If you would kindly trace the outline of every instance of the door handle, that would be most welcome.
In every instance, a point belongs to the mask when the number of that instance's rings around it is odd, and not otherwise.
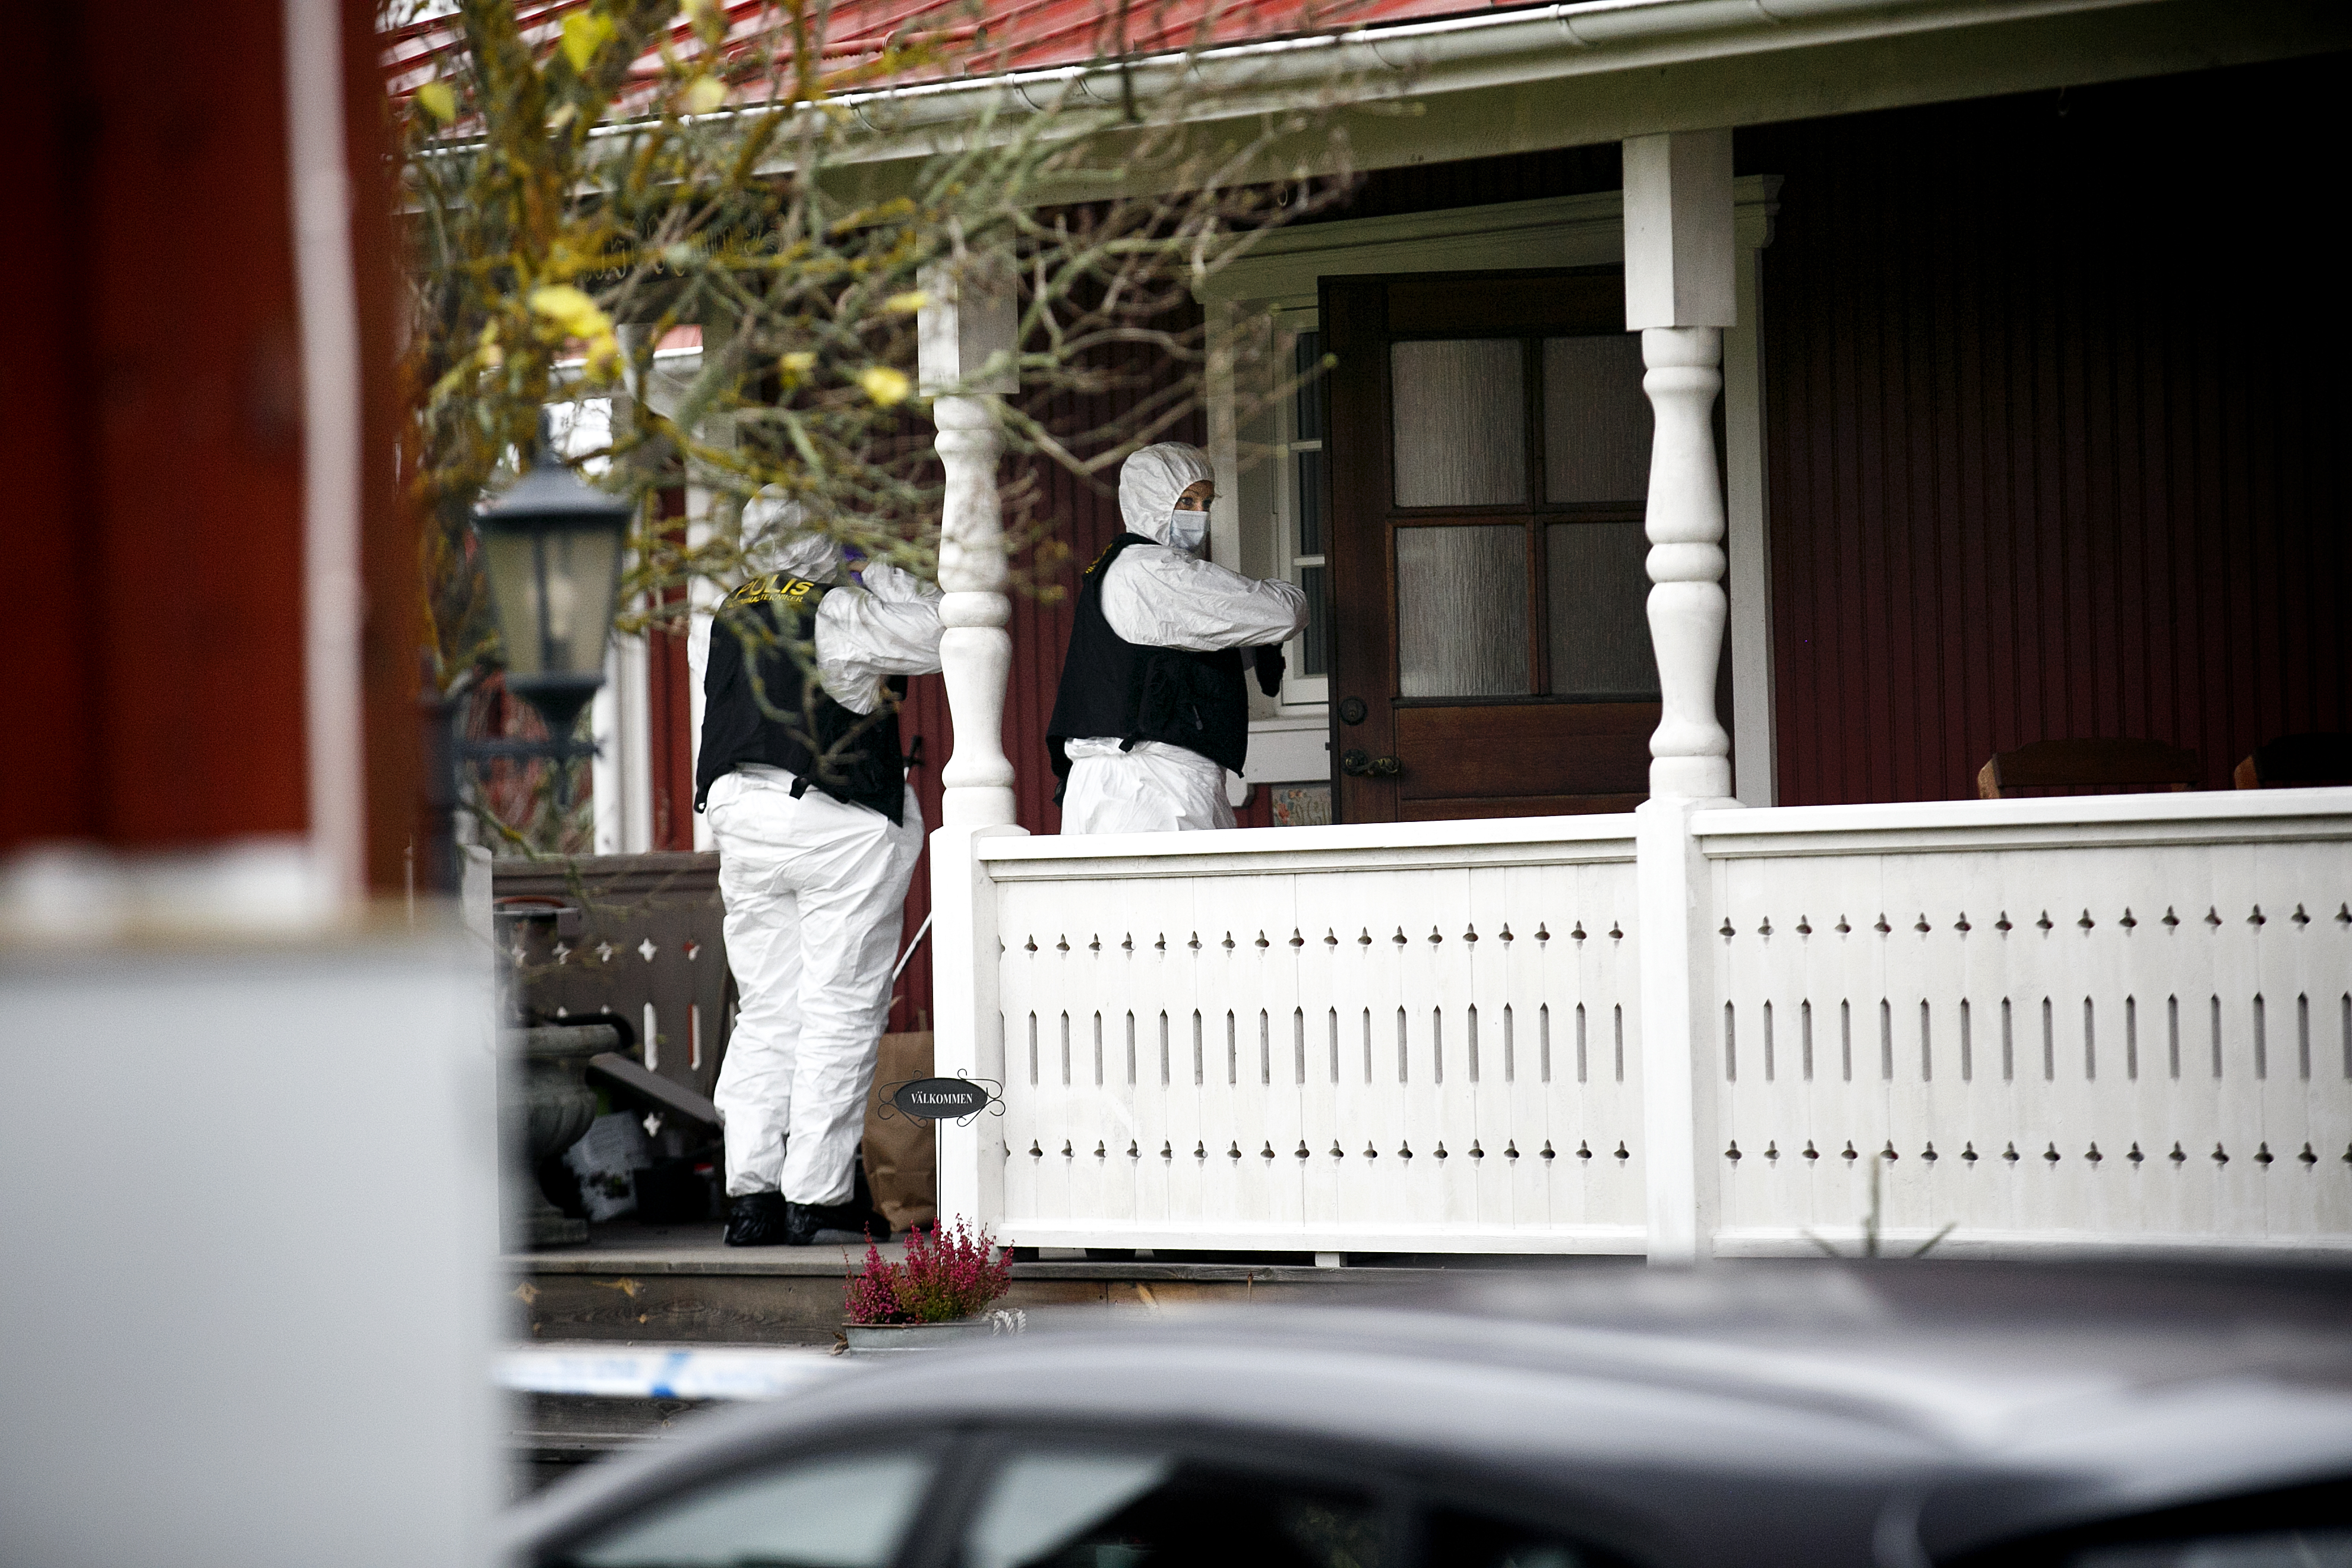
[[[1340,763],[1342,773],[1349,776],[1370,778],[1400,776],[1403,770],[1400,760],[1393,756],[1372,758],[1361,748],[1351,748],[1343,753]]]

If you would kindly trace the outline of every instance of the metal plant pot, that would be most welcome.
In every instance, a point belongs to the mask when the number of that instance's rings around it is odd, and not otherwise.
[[[1001,1311],[979,1317],[940,1322],[903,1324],[844,1324],[848,1354],[859,1356],[907,1354],[1022,1331],[1023,1314]]]
[[[517,1185],[505,1206],[504,1245],[511,1251],[583,1244],[589,1231],[584,1220],[567,1217],[543,1196],[533,1173],[542,1162],[563,1153],[585,1133],[595,1115],[596,1096],[583,1079],[590,1058],[620,1048],[619,1033],[613,1026],[601,1024],[511,1028],[501,1031],[501,1140],[507,1174]]]

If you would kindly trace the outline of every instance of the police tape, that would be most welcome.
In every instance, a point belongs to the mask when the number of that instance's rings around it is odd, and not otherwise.
[[[752,1401],[780,1398],[842,1374],[853,1364],[821,1349],[756,1348],[703,1349],[649,1347],[629,1351],[523,1345],[500,1352],[494,1366],[493,1382],[508,1392],[616,1398]]]

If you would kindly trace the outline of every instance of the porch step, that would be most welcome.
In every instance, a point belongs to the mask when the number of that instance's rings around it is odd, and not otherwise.
[[[715,1225],[656,1227],[597,1226],[587,1247],[511,1256],[503,1261],[515,1284],[515,1338],[528,1343],[595,1342],[614,1345],[831,1345],[841,1323],[844,1279],[863,1266],[864,1247],[729,1248]],[[1304,1261],[1136,1260],[1050,1255],[1013,1264],[1011,1289],[999,1305],[1015,1310],[1074,1308],[1141,1310],[1202,1301],[1296,1301],[1366,1289],[1392,1289],[1454,1272],[1560,1267],[1567,1259],[1407,1257],[1350,1258],[1347,1267],[1315,1267]],[[1580,1267],[1621,1267],[1636,1259],[1576,1259]],[[888,1243],[882,1256],[896,1261],[903,1247]]]

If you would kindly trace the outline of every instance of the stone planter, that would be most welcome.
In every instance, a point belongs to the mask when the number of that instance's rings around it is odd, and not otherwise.
[[[596,1096],[583,1079],[590,1058],[619,1048],[619,1034],[611,1025],[542,1026],[501,1031],[500,1133],[508,1176],[518,1184],[506,1206],[504,1245],[511,1251],[583,1243],[587,1238],[586,1222],[566,1216],[542,1194],[533,1173],[540,1163],[566,1151],[585,1133],[595,1114]]]
[[[861,1325],[844,1323],[848,1354],[857,1356],[908,1354],[1021,1331],[1026,1321],[1022,1313],[1000,1311],[975,1318],[932,1323]]]

